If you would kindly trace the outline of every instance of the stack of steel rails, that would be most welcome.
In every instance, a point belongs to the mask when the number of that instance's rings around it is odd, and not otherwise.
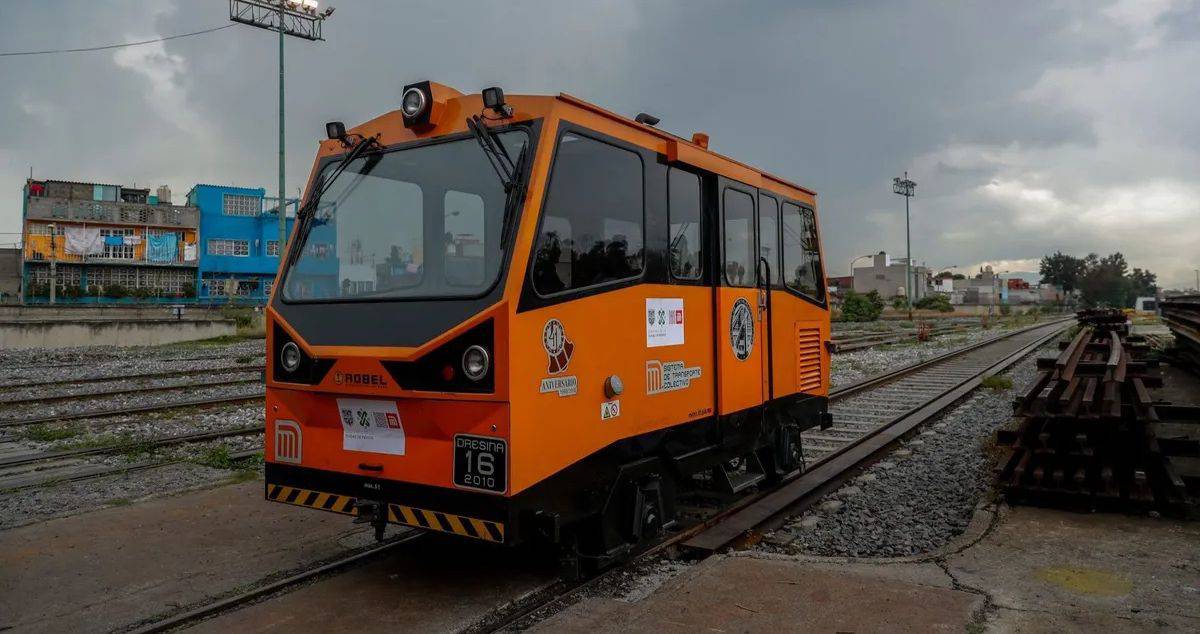
[[[1097,308],[1095,309],[1084,309],[1076,312],[1076,319],[1082,326],[1089,326],[1109,331],[1115,331],[1122,335],[1127,335],[1129,331],[1129,321],[1127,315],[1119,309],[1107,308]]]
[[[1162,317],[1174,335],[1174,345],[1170,351],[1171,355],[1196,372],[1200,372],[1200,294],[1165,298],[1160,304]]]
[[[1162,385],[1160,370],[1141,337],[1128,335],[1128,325],[1111,312],[1090,311],[1078,317],[1084,325],[1056,358],[1039,359],[1037,380],[1016,403],[1017,428],[997,432],[997,443],[1005,452],[997,466],[999,482],[1009,501],[1090,510],[1101,509],[1168,512],[1180,515],[1195,514],[1200,496],[1200,407],[1174,406],[1155,401],[1148,390]]]

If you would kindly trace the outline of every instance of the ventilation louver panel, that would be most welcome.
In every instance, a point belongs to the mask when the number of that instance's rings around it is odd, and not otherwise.
[[[820,330],[816,328],[797,328],[797,389],[802,392],[815,392],[821,390],[822,384],[821,350],[822,346]]]

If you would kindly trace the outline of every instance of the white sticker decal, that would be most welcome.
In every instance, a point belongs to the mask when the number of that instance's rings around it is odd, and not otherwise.
[[[290,420],[276,419],[275,424],[274,449],[276,461],[281,463],[300,464],[302,460],[302,432],[298,423]]]
[[[684,328],[684,300],[680,298],[647,298],[645,302],[646,306],[646,345],[650,348],[685,344]]]
[[[395,401],[341,398],[337,402],[343,430],[343,450],[400,455],[405,455],[405,434]]]
[[[602,402],[601,405],[600,416],[602,420],[607,420],[615,418],[620,415],[620,400],[614,400],[612,401]]]
[[[566,396],[572,396],[578,393],[578,382],[576,376],[566,376],[562,377],[552,377],[542,379],[540,385],[540,392],[544,394],[549,393],[557,393],[559,397]]]
[[[702,374],[702,369],[698,367],[686,367],[685,362],[679,361],[662,363],[656,360],[651,360],[646,363],[646,387],[648,395],[685,389],[689,387],[692,380],[699,378]]]

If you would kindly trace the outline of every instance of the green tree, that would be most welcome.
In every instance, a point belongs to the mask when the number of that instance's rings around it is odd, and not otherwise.
[[[1042,284],[1053,284],[1063,289],[1064,293],[1069,294],[1079,287],[1080,281],[1087,268],[1085,259],[1077,258],[1073,256],[1057,251],[1052,255],[1044,256],[1041,260],[1039,269]]]
[[[1131,285],[1128,275],[1128,265],[1123,255],[1119,252],[1101,258],[1093,253],[1084,258],[1086,268],[1079,282],[1079,287],[1084,303],[1089,306],[1125,307]]]
[[[1138,297],[1146,297],[1155,296],[1158,289],[1157,284],[1156,275],[1148,270],[1135,267],[1129,275],[1129,294],[1126,301],[1126,306],[1131,307],[1135,305]]]

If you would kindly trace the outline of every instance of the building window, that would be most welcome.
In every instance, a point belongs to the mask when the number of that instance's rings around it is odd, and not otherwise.
[[[269,240],[266,244],[266,256],[279,256],[279,240]]]
[[[135,247],[128,240],[124,240],[125,237],[136,235],[136,230],[131,228],[125,229],[100,229],[100,233],[105,239],[103,254],[98,256],[107,259],[124,259],[133,260],[135,257]],[[115,244],[116,238],[120,238],[120,244]],[[106,238],[114,238],[114,240],[110,240]]]
[[[244,257],[249,255],[249,243],[245,240],[215,239],[209,239],[207,242],[207,255],[230,256],[235,256]]]
[[[533,285],[537,292],[543,295],[598,285],[639,276],[643,267],[643,215],[644,193],[642,160],[637,153],[606,143],[573,134],[565,134],[560,142],[551,176],[542,226],[535,254]]]
[[[262,209],[262,205],[261,198],[256,196],[225,194],[223,198],[223,212],[225,215],[238,216],[256,216],[260,214]]]
[[[669,218],[670,228],[670,267],[672,276],[678,279],[694,280],[700,278],[702,274],[701,189],[700,178],[695,174],[670,167],[668,181]]]

